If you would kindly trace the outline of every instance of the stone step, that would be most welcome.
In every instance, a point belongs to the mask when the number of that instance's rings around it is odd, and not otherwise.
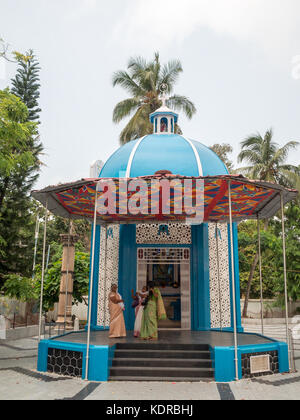
[[[182,382],[212,382],[215,380],[212,378],[208,378],[184,377],[166,377],[140,376],[115,376],[109,378],[109,382],[125,381],[128,382]]]
[[[116,349],[131,349],[137,350],[141,349],[154,350],[184,350],[205,351],[209,351],[209,344],[198,344],[164,343],[158,343],[145,341],[143,342],[125,343],[116,343]]]
[[[205,378],[214,377],[214,368],[202,368],[168,367],[156,367],[158,368],[150,367],[135,367],[120,366],[116,367],[110,367],[110,378],[126,376],[127,377],[166,377],[170,378],[174,377],[178,378],[180,377],[184,377]]]
[[[210,351],[204,351],[182,350],[163,350],[141,349],[116,349],[114,353],[114,358],[149,358],[172,359],[176,358],[179,359],[211,359]]]
[[[158,358],[115,358],[112,363],[113,367],[121,366],[134,367],[166,367],[186,367],[205,368],[205,367],[212,368],[212,361],[209,359],[185,359],[187,358],[182,359]]]

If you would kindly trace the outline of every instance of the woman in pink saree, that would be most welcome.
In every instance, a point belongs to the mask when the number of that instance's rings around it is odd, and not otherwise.
[[[113,338],[126,337],[126,331],[123,313],[124,309],[125,311],[123,300],[121,296],[117,291],[117,285],[113,284],[111,288],[111,291],[109,295],[109,303],[110,321],[109,338]]]

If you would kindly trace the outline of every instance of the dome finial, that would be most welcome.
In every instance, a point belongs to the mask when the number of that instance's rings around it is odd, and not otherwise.
[[[162,106],[154,112],[149,115],[150,121],[153,125],[153,134],[174,134],[175,130],[175,125],[178,119],[178,114],[173,111],[167,107],[166,103],[169,98],[167,95],[167,93],[169,90],[168,84],[162,83],[159,88],[161,94],[160,98],[162,102]]]
[[[162,104],[163,107],[166,107],[167,96],[166,92],[168,91],[168,85],[166,83],[162,83],[160,86],[160,88]]]

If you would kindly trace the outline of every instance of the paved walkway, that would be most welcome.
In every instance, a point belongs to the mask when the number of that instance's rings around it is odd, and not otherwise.
[[[37,355],[37,338],[28,338],[15,341],[8,341],[0,340],[0,400],[53,400],[57,399],[76,400],[171,400],[258,400],[300,400],[300,351],[296,353],[296,365],[299,372],[290,374],[267,376],[250,380],[243,380],[228,384],[206,383],[208,382],[190,383],[126,382],[89,383],[79,379],[59,376],[52,374],[42,374],[36,371]]]

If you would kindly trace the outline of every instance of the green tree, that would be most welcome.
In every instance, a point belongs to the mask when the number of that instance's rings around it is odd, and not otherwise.
[[[176,110],[183,110],[188,118],[192,118],[196,111],[195,106],[187,97],[173,94],[174,85],[175,85],[181,72],[183,71],[182,66],[179,60],[173,60],[164,65],[161,64],[159,54],[155,53],[154,59],[149,62],[142,57],[130,58],[128,65],[128,71],[118,71],[113,74],[112,82],[114,87],[119,85],[123,88],[130,94],[130,98],[123,100],[116,105],[113,112],[113,122],[118,123],[127,117],[132,116],[120,135],[120,143],[124,144],[132,140],[143,136],[152,133],[153,129],[148,116],[162,105],[160,97],[162,84],[167,87],[167,94],[172,95],[167,101],[167,105]],[[177,131],[181,132],[178,126]]]
[[[33,221],[34,205],[30,197],[30,193],[38,177],[41,164],[40,158],[43,148],[39,138],[36,120],[40,111],[38,107],[39,90],[40,86],[38,77],[39,67],[31,49],[26,55],[18,53],[12,53],[18,65],[16,77],[12,81],[12,93],[6,90],[1,99],[2,107],[6,107],[12,116],[17,118],[0,134],[3,141],[3,146],[1,150],[3,155],[2,164],[0,168],[0,235],[2,239],[2,257],[0,261],[0,285],[6,274],[14,273],[29,277],[31,276],[35,219]],[[15,135],[15,143],[11,139],[12,129],[16,130],[19,126],[15,123],[22,124],[25,134],[20,132]],[[7,45],[1,54],[11,61],[7,56]]]
[[[244,174],[254,179],[274,182],[288,187],[292,187],[294,176],[299,173],[299,169],[295,166],[286,163],[287,158],[290,151],[298,147],[299,142],[295,141],[290,141],[281,147],[273,140],[273,132],[271,128],[265,134],[263,138],[259,133],[247,137],[241,144],[242,149],[238,157],[238,162],[246,161],[249,165],[245,167],[238,168],[236,171]]]
[[[286,246],[287,275],[288,293],[290,299],[296,301],[300,299],[300,227],[299,223],[300,219],[300,207],[298,203],[291,202],[285,209],[285,224]],[[276,291],[277,292],[279,301],[283,302],[284,298],[284,289],[283,266],[282,244],[281,239],[282,233],[281,220],[275,219],[269,223],[274,231],[274,235],[280,239],[280,247],[277,259],[277,263],[279,267],[279,276],[277,276]]]
[[[239,162],[247,162],[249,166],[241,167],[235,171],[243,174],[251,178],[266,181],[276,182],[288,187],[292,187],[298,172],[298,167],[286,163],[289,152],[297,147],[299,143],[295,141],[291,141],[280,147],[274,142],[272,128],[262,136],[258,133],[248,137],[241,143],[242,149],[238,157]],[[246,317],[251,286],[258,260],[258,254],[256,251],[249,273],[247,288],[245,295],[245,302],[243,310],[243,316]],[[266,221],[264,227],[265,231],[267,229],[268,221]]]
[[[58,302],[59,298],[61,274],[62,256],[62,250],[61,246],[57,248],[57,253],[50,264],[45,276],[44,282],[43,305],[43,310],[47,311],[53,309],[54,304]],[[73,301],[75,304],[79,302],[84,302],[87,304],[84,297],[88,294],[89,280],[89,274],[90,258],[89,253],[83,252],[80,245],[76,244],[76,249],[74,266],[73,289]],[[35,286],[36,294],[40,297],[41,277],[41,267],[39,266],[37,270]]]
[[[261,231],[261,238],[262,262],[263,294],[264,298],[274,298],[276,293],[276,289],[278,281],[278,273],[282,252],[281,238],[275,235],[273,228],[266,231]],[[258,239],[256,222],[250,221],[246,221],[239,224],[238,232],[239,248],[240,289],[243,296],[247,293],[248,279],[253,259],[256,256]],[[250,298],[256,299],[260,298],[260,279],[258,266],[254,272],[249,295]],[[264,222],[260,222],[261,228]]]
[[[233,151],[233,149],[231,145],[229,144],[219,144],[217,143],[210,147],[210,148],[213,152],[217,154],[218,156],[223,162],[226,166],[230,174],[232,172],[233,168],[233,163],[228,155],[232,153]]]
[[[29,303],[29,312],[36,302],[39,302],[40,297],[41,279],[41,267],[38,265],[36,279],[14,274],[7,275],[2,289],[7,297]],[[55,303],[57,303],[59,299],[61,272],[62,258],[61,260],[62,248],[60,247],[56,249],[56,254],[45,275],[44,281],[43,302],[43,310],[48,311],[53,309]],[[76,249],[74,268],[73,295],[73,300],[75,304],[79,302],[85,302],[86,305],[85,297],[88,293],[89,281],[89,270],[90,260],[89,253],[87,253],[80,251],[81,247],[76,245],[77,251]]]
[[[23,263],[27,264],[25,258],[23,258],[27,243],[28,233],[27,226],[30,225],[31,209],[29,196],[31,188],[37,177],[37,173],[40,165],[39,156],[41,150],[41,146],[36,144],[37,134],[37,124],[28,120],[28,111],[26,106],[19,98],[12,94],[7,89],[0,92],[0,240],[1,244],[0,259],[0,285],[7,273],[22,273]]]
[[[20,98],[25,105],[26,105],[29,112],[28,116],[28,120],[34,121],[39,119],[39,113],[42,111],[39,107],[38,100],[40,96],[40,90],[39,75],[40,67],[38,62],[33,52],[33,50],[29,50],[26,54],[27,59],[18,59],[18,66],[17,73],[12,80],[12,86],[11,92]]]

